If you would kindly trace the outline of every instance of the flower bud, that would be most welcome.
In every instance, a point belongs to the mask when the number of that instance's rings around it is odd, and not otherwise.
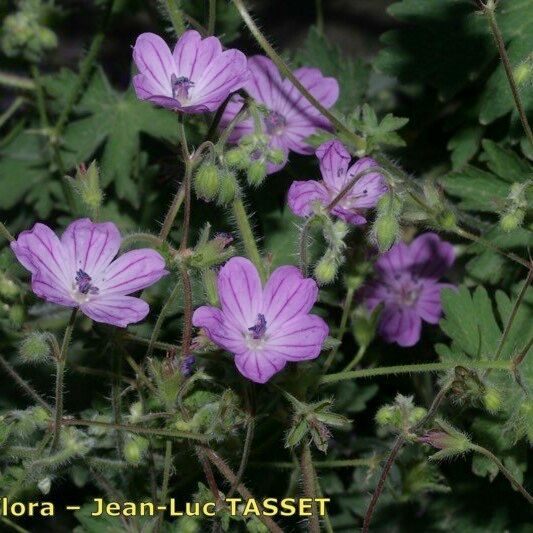
[[[197,197],[206,201],[211,201],[216,197],[219,191],[219,169],[214,163],[202,163],[196,172],[194,179],[194,186]]]
[[[519,228],[522,224],[525,216],[525,211],[521,209],[515,209],[517,210],[507,212],[502,215],[499,223],[502,230],[506,232],[510,232],[515,230]]]
[[[521,86],[533,82],[533,54],[530,54],[525,60],[515,67],[513,74],[517,85]]]
[[[218,306],[219,304],[218,292],[217,283],[217,276],[216,272],[212,269],[205,269],[202,273],[202,281],[207,300],[211,306]]]
[[[12,300],[16,298],[19,294],[19,289],[17,285],[9,278],[0,272],[0,295],[8,300]]]
[[[38,489],[40,490],[42,494],[46,495],[50,492],[51,486],[51,478],[48,476],[39,481],[37,485]]]
[[[395,407],[390,405],[387,405],[380,408],[377,412],[375,416],[376,423],[380,426],[399,426],[401,423],[401,417],[398,411]]]
[[[381,310],[381,306],[377,306],[375,310],[370,313],[365,309],[361,307],[356,309],[352,316],[352,331],[359,346],[368,347],[375,337],[377,325],[377,319]]]
[[[226,205],[230,203],[234,200],[236,195],[238,191],[238,186],[235,174],[230,171],[223,171],[221,174],[217,202],[218,205]]]
[[[438,460],[463,454],[470,450],[471,446],[469,438],[464,434],[449,424],[441,420],[436,420],[437,428],[418,438],[418,442],[432,446],[440,451],[432,455],[430,459]]]
[[[491,387],[487,387],[482,397],[484,406],[489,412],[494,413],[499,411],[502,405],[502,400],[500,392],[495,388]]]
[[[19,348],[19,354],[24,362],[29,363],[42,363],[50,357],[51,351],[49,340],[47,338],[47,334],[40,332],[33,332],[24,338]]]
[[[337,272],[337,264],[334,258],[331,257],[327,252],[319,261],[315,267],[314,271],[314,275],[319,284],[324,285],[333,282],[336,276]]]
[[[130,405],[129,409],[130,413],[129,418],[129,422],[133,424],[137,423],[140,421],[143,414],[143,406],[141,402],[134,402],[134,403]]]
[[[436,215],[437,222],[440,227],[445,230],[451,230],[455,228],[457,224],[457,219],[455,213],[449,209],[445,209],[440,212]]]
[[[264,162],[263,158],[252,161],[247,171],[248,183],[253,186],[259,186],[263,182],[267,175],[267,166],[265,161]]]
[[[141,460],[144,453],[148,448],[149,442],[146,438],[136,435],[134,435],[125,443],[124,448],[124,456],[127,462],[134,464],[138,464]]]
[[[399,217],[401,209],[401,203],[399,198],[391,192],[380,198],[377,205],[377,213],[372,230],[372,236],[382,253],[390,249],[397,239],[400,228],[399,223]]]
[[[70,183],[82,202],[93,218],[96,218],[103,203],[104,195],[103,191],[100,185],[100,181],[99,170],[94,160],[88,168],[83,164],[79,165],[74,179],[69,179]]]
[[[245,169],[249,166],[250,162],[249,154],[245,149],[239,148],[233,148],[225,153],[225,162],[231,167],[239,169]]]
[[[196,358],[191,354],[180,360],[180,372],[182,376],[186,377],[190,377],[194,372],[196,364]]]
[[[25,317],[25,308],[21,305],[14,305],[9,308],[8,315],[9,319],[14,326],[19,327],[23,324]]]
[[[279,149],[270,149],[267,156],[268,161],[276,165],[281,165],[284,161],[286,156],[283,150]]]

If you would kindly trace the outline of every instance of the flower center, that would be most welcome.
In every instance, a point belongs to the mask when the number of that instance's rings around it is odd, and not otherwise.
[[[246,345],[251,349],[259,349],[263,348],[267,340],[265,335],[267,327],[265,316],[262,314],[258,314],[254,325],[248,328],[248,332],[245,334],[246,340]]]
[[[409,307],[413,307],[417,302],[422,288],[419,283],[411,278],[401,280],[395,290],[397,302],[402,306]]]
[[[84,295],[94,295],[98,294],[99,290],[96,286],[92,284],[92,279],[86,272],[80,269],[76,272],[75,281],[75,288],[79,294]]]
[[[275,111],[270,111],[264,119],[266,130],[269,135],[278,135],[282,133],[287,124],[285,117],[279,113]]]
[[[181,103],[183,103],[189,99],[189,90],[194,86],[194,82],[188,78],[184,76],[177,77],[175,74],[172,74],[170,82],[172,91],[172,97],[177,100]]]

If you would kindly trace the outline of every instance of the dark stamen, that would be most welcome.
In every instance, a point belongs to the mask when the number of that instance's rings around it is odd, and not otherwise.
[[[85,272],[81,268],[76,272],[75,281],[78,289],[81,294],[98,294],[99,290],[96,286],[92,285],[92,278]]]
[[[251,327],[247,329],[252,333],[252,337],[255,339],[259,339],[265,334],[267,325],[266,320],[263,314],[259,314],[258,313],[256,323]]]
[[[274,134],[279,134],[285,127],[287,123],[285,117],[279,113],[275,111],[270,111],[265,118],[264,121],[267,133],[271,135]]]
[[[189,89],[194,86],[194,82],[184,76],[177,77],[174,73],[173,75],[172,73],[170,83],[171,81],[172,94],[173,98],[180,100],[189,98]]]

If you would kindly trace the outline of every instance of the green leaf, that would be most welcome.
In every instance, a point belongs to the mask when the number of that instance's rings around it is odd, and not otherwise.
[[[516,153],[511,150],[504,148],[498,144],[490,140],[483,140],[482,145],[484,151],[480,159],[486,162],[487,166],[492,172],[506,181],[511,182],[523,182],[533,177],[533,166],[519,157]]]
[[[101,162],[102,183],[104,187],[113,182],[119,198],[128,200],[135,207],[139,206],[137,187],[135,183],[135,174],[140,150],[141,134],[146,134],[157,139],[173,143],[177,143],[177,119],[175,114],[138,100],[131,89],[123,93],[114,90],[109,83],[103,71],[99,69],[93,77],[87,89],[75,110],[76,114],[83,117],[69,123],[63,136],[62,153],[66,167],[71,168],[83,161],[88,161],[103,144],[103,152]],[[47,82],[47,89],[53,95],[59,94],[59,103],[62,97],[57,91],[56,84],[58,80],[50,78]],[[68,83],[69,76],[62,72],[58,79]]]
[[[464,127],[457,131],[449,140],[447,147],[451,152],[452,170],[458,170],[471,160],[478,150],[481,139],[484,130],[478,125]]]
[[[370,68],[362,59],[348,59],[338,46],[331,44],[324,35],[320,34],[315,27],[311,27],[304,43],[297,53],[295,59],[295,63],[302,66],[319,68],[323,75],[336,78],[340,87],[340,95],[335,107],[345,114],[363,102],[368,88]]]

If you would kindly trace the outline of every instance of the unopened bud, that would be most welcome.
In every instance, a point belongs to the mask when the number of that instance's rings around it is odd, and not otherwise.
[[[388,405],[380,408],[377,412],[375,416],[376,423],[380,426],[397,426],[401,425],[401,416],[398,410],[393,406]]]
[[[196,358],[191,354],[181,359],[180,364],[180,372],[182,376],[186,377],[190,377],[193,373],[195,368],[196,362]]]
[[[513,72],[514,77],[516,82],[518,86],[524,85],[533,81],[533,54],[530,54],[523,62],[516,66]]]
[[[213,200],[217,195],[219,191],[219,169],[214,163],[202,163],[195,174],[194,182],[194,186],[197,197],[209,201]]]
[[[240,169],[245,169],[249,166],[250,162],[249,155],[247,151],[241,148],[233,148],[225,153],[225,160],[228,165],[235,168]]]
[[[268,161],[276,165],[281,165],[285,161],[286,155],[284,151],[280,149],[273,149],[268,151],[268,153],[267,157]]]
[[[429,457],[436,460],[463,454],[470,450],[471,446],[469,438],[464,434],[449,424],[441,420],[436,420],[437,429],[428,432],[424,435],[418,438],[419,443],[427,444],[441,451]]]
[[[144,453],[147,449],[149,444],[148,440],[143,437],[136,435],[134,435],[125,443],[124,448],[124,456],[127,462],[134,464],[138,464],[141,460]]]
[[[50,492],[51,486],[51,478],[47,476],[39,481],[37,485],[38,489],[40,490],[42,494],[46,495]]]
[[[238,187],[236,177],[234,173],[230,171],[221,172],[220,181],[217,202],[217,204],[222,205],[226,205],[230,203],[234,200],[238,190]]]
[[[12,300],[16,298],[20,292],[18,286],[10,279],[6,276],[0,272],[0,295],[9,300]]]
[[[483,396],[483,403],[485,407],[489,412],[494,413],[500,410],[502,404],[502,400],[500,392],[496,388],[488,387],[485,392]]]
[[[314,272],[315,277],[319,284],[324,285],[333,282],[336,276],[337,272],[337,264],[335,260],[329,254],[325,254],[319,261],[315,267]]]
[[[96,218],[103,203],[104,194],[100,185],[99,170],[94,160],[87,169],[83,164],[78,167],[77,170],[75,179],[70,181],[75,191],[92,216]]]
[[[525,216],[525,211],[521,209],[517,209],[503,214],[500,220],[500,226],[502,230],[506,232],[510,232],[515,230],[519,228],[522,224]]]
[[[400,228],[399,223],[399,217],[401,209],[401,204],[400,199],[391,192],[381,197],[378,202],[377,207],[377,213],[372,230],[372,235],[380,251],[384,252],[388,251],[397,240]]]
[[[253,161],[252,161],[247,171],[248,183],[253,186],[259,186],[263,182],[267,175],[267,167],[266,162],[262,159],[258,159]]]
[[[23,361],[29,363],[39,363],[43,362],[49,358],[51,353],[50,343],[47,338],[47,334],[39,332],[33,332],[24,338],[19,348],[19,353]]]
[[[19,327],[23,324],[25,317],[25,310],[23,306],[19,305],[10,306],[8,313],[8,317],[11,322],[14,326]]]
[[[445,230],[451,230],[455,228],[457,224],[457,219],[455,214],[452,210],[446,209],[437,214],[437,222],[440,227]]]

